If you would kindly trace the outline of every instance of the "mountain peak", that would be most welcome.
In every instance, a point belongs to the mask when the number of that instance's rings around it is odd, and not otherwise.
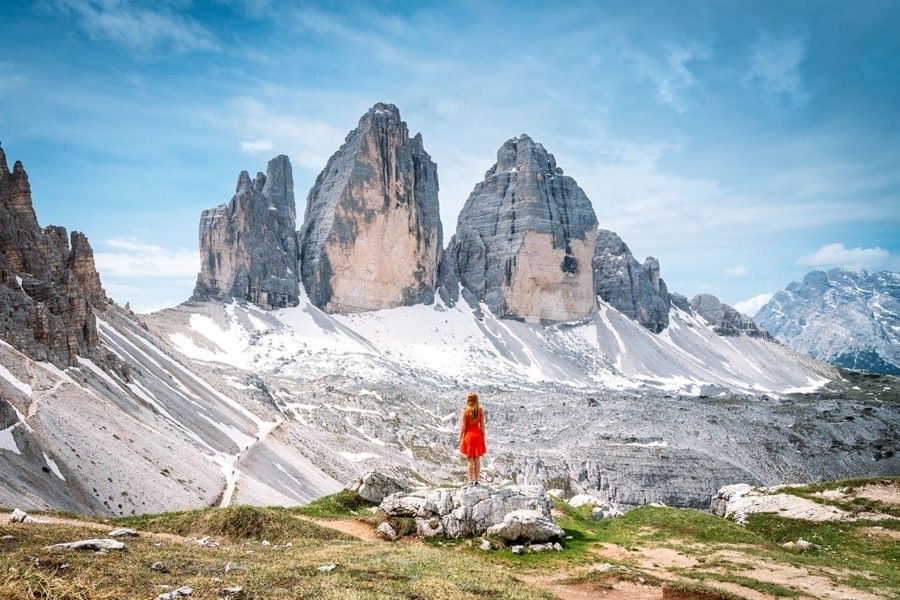
[[[861,269],[834,268],[828,271],[812,271],[804,277],[802,283],[793,282],[773,297],[756,315],[757,320],[778,339],[799,352],[843,367],[900,375],[900,274],[884,271],[871,274]]]
[[[345,142],[329,160],[308,195],[304,223],[300,233],[300,263],[303,284],[313,303],[329,312],[362,312],[432,301],[442,243],[442,229],[439,216],[437,167],[426,152],[420,135],[410,139],[406,123],[402,121],[397,106],[378,102],[360,119],[358,127],[347,135]]]

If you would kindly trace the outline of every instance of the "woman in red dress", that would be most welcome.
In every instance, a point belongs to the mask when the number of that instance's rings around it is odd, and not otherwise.
[[[479,404],[478,395],[474,392],[470,392],[467,397],[466,406],[462,409],[460,422],[459,445],[460,452],[467,457],[468,465],[468,485],[477,485],[480,474],[480,457],[486,453],[484,419],[484,412]]]

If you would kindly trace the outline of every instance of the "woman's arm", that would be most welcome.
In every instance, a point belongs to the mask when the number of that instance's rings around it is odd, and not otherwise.
[[[464,435],[465,429],[465,409],[462,409],[460,416],[460,429],[458,439],[458,443],[462,443]]]

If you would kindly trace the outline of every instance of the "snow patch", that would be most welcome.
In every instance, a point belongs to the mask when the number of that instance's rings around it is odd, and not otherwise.
[[[56,477],[63,481],[66,481],[65,477],[62,474],[57,464],[43,451],[43,457],[47,466]]]
[[[378,455],[371,453],[367,452],[355,453],[343,452],[339,452],[340,456],[353,463],[360,462],[366,460],[379,458]]]
[[[0,450],[7,450],[21,456],[21,452],[18,447],[13,435],[13,430],[21,423],[16,423],[9,427],[0,431]]]
[[[21,381],[1,364],[0,365],[0,376],[11,384],[25,395],[29,397],[32,395],[33,391],[31,386]]]

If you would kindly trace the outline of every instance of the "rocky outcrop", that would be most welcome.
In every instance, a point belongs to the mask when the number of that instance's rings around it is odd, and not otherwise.
[[[806,275],[802,282],[793,282],[777,293],[756,315],[755,319],[778,339],[801,353],[843,367],[896,375],[900,375],[900,273],[885,271],[870,273],[863,270],[833,269],[827,272],[813,271]]]
[[[699,294],[690,301],[690,307],[708,323],[718,335],[725,336],[745,335],[752,337],[770,338],[769,334],[758,326],[751,318],[739,312],[730,306],[719,301],[715,296],[708,294]]]
[[[594,284],[596,293],[601,299],[654,333],[658,333],[668,327],[670,300],[665,283],[660,277],[659,260],[649,256],[642,265],[634,258],[630,250],[616,233],[601,229],[597,236],[592,263],[594,276]]]
[[[484,180],[475,186],[459,216],[457,230],[446,251],[441,271],[441,282],[449,301],[458,300],[458,284],[469,291],[475,301],[485,303],[496,316],[524,319],[529,322],[578,320],[592,314],[596,309],[591,262],[597,231],[597,219],[589,200],[573,178],[563,175],[553,155],[525,134],[504,143],[497,153],[497,162],[486,172]]]
[[[252,180],[246,170],[240,173],[235,194],[229,203],[204,211],[201,215],[199,231],[201,262],[201,269],[193,296],[195,300],[235,298],[252,302],[265,308],[276,308],[296,305],[299,301],[299,280],[297,272],[296,212],[293,189],[292,169],[288,157],[281,155],[268,162],[266,174],[259,173]]]
[[[773,513],[783,518],[798,519],[810,521],[828,521],[854,519],[853,515],[839,508],[787,493],[781,492],[787,486],[755,487],[748,484],[735,484],[721,487],[712,499],[709,512],[735,521],[739,524],[745,524],[750,515],[757,513]]]
[[[440,488],[434,489],[420,489],[390,495],[381,502],[380,507],[388,517],[415,517],[418,534],[424,537],[436,537],[459,538],[485,534],[493,526],[502,524],[507,515],[515,511],[523,510],[534,511],[552,523],[551,513],[552,503],[542,486],[513,486],[497,490],[481,484],[457,489]]]
[[[487,535],[497,536],[508,542],[531,542],[541,543],[561,539],[565,532],[550,517],[536,510],[521,509],[507,513],[504,517],[502,522],[488,528]]]
[[[437,168],[424,148],[420,133],[410,139],[407,126],[394,105],[378,103],[365,114],[337,152],[331,157],[309,193],[303,227],[299,235],[301,274],[306,292],[315,305],[329,312],[359,312],[432,302],[442,244],[442,231],[439,214]]]
[[[404,492],[409,490],[409,485],[405,482],[378,471],[372,471],[365,474],[350,487],[351,491],[355,492],[359,498],[374,504],[380,504],[384,498],[393,494]]]
[[[78,232],[73,232],[70,240],[64,227],[51,226],[41,230],[33,208],[29,181],[21,162],[17,162],[10,172],[4,151],[0,147],[0,337],[36,360],[46,360],[62,367],[77,364],[77,355],[102,361],[93,309],[104,311],[108,303],[95,267],[92,250],[85,236]]]

